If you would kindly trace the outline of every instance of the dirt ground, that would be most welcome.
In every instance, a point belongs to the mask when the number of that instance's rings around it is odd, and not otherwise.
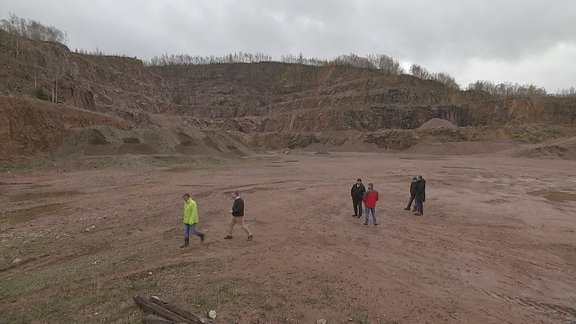
[[[324,319],[330,323],[576,323],[576,182],[574,161],[516,158],[503,153],[450,156],[414,154],[342,153],[292,153],[285,155],[269,155],[256,158],[188,164],[158,157],[153,163],[126,156],[111,163],[110,158],[51,164],[40,169],[11,171],[0,174],[0,314],[0,322],[43,323],[68,322],[97,323],[139,323],[145,315],[132,301],[133,295],[156,296],[203,316],[211,309],[217,312],[215,323],[319,323]],[[352,217],[350,189],[358,177],[373,184],[380,194],[377,210],[379,226],[363,226],[363,220]],[[204,244],[193,238],[190,248],[182,249],[182,195],[188,191],[199,205],[200,229],[208,234]],[[238,189],[246,204],[246,221],[254,233],[253,242],[237,227],[232,240],[224,240],[232,200],[228,192]],[[427,181],[427,198],[423,217],[404,210],[411,176],[421,174]]]

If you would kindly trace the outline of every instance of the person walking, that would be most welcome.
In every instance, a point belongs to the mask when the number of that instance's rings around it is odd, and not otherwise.
[[[379,199],[379,195],[377,191],[373,188],[373,183],[368,183],[368,189],[364,195],[363,200],[365,208],[365,220],[364,225],[368,225],[370,216],[370,212],[372,214],[372,218],[374,226],[378,225],[376,217],[376,203]]]
[[[410,185],[410,198],[406,208],[403,209],[406,210],[410,210],[411,208],[412,202],[414,201],[418,188],[418,184],[417,180],[418,180],[416,176],[412,176],[412,181]],[[414,209],[411,211],[414,212],[416,211],[415,205],[414,204]]]
[[[200,237],[200,241],[204,243],[205,237],[205,233],[201,232],[196,229],[196,225],[198,224],[198,218],[197,205],[195,201],[191,199],[190,193],[185,193],[183,197],[184,201],[184,215],[183,219],[184,227],[184,242],[181,248],[189,247],[189,241],[190,233],[194,234]]]
[[[358,178],[356,183],[352,186],[351,191],[351,195],[353,204],[353,208],[354,212],[353,217],[361,218],[362,214],[362,204],[364,195],[366,192],[366,190],[360,178]]]
[[[415,197],[415,206],[416,212],[415,210],[414,215],[423,215],[423,204],[425,201],[426,197],[425,190],[426,184],[426,180],[420,175],[419,177],[418,175],[417,186],[417,191]]]
[[[233,229],[236,223],[239,223],[248,236],[246,240],[250,241],[253,239],[253,235],[249,228],[244,222],[244,201],[240,196],[238,191],[232,192],[232,196],[234,200],[231,210],[230,209],[231,214],[231,218],[229,224],[228,233],[225,237],[225,239],[232,239],[233,237],[232,235]]]

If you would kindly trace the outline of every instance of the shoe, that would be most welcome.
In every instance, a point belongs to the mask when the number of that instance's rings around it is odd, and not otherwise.
[[[189,246],[189,241],[187,240],[179,247],[181,248],[185,248]]]
[[[422,216],[423,214],[423,212],[420,212],[419,215]]]
[[[419,215],[417,216],[422,215],[420,213],[416,212],[414,212],[413,215]]]
[[[205,234],[201,234],[203,235],[200,235],[200,238],[201,242],[204,242],[205,238]]]
[[[247,238],[247,241],[252,241],[253,237],[253,235],[249,235]]]
[[[363,225],[368,225],[368,223],[363,223]]]
[[[355,214],[353,215],[351,216],[353,217],[359,217]]]
[[[410,210],[410,208],[404,208],[404,210]]]
[[[232,239],[232,235],[228,235],[223,238],[225,239]]]
[[[377,226],[378,224],[379,223],[375,223],[374,226]]]

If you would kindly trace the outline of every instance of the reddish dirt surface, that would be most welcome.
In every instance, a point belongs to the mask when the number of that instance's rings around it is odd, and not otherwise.
[[[322,318],[331,323],[575,323],[576,319],[576,183],[574,161],[513,158],[506,154],[452,156],[366,153],[290,154],[206,165],[155,165],[124,157],[113,165],[98,159],[61,163],[30,171],[13,171],[0,174],[1,237],[2,251],[0,283],[8,287],[19,278],[45,278],[40,288],[0,295],[0,314],[14,321],[29,307],[67,296],[74,310],[60,308],[28,322],[140,322],[144,315],[132,302],[132,295],[157,296],[203,316],[211,309],[218,313],[215,323],[315,323]],[[381,196],[377,209],[380,226],[364,226],[361,219],[353,218],[350,189],[358,177],[373,183]],[[189,191],[199,207],[200,227],[208,235],[204,244],[193,238],[190,248],[182,249],[182,194]],[[246,203],[246,220],[256,237],[249,243],[241,229],[236,227],[233,240],[224,240],[231,205],[230,190],[239,190]],[[427,198],[423,217],[404,210],[411,176],[421,174],[427,181]],[[82,294],[91,297],[90,302],[82,302]]]

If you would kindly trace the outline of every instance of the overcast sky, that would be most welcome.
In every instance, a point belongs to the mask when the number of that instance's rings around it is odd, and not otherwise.
[[[357,55],[384,54],[396,59],[408,70],[410,64],[418,64],[433,73],[446,71],[464,88],[478,80],[485,80],[496,84],[506,82],[543,87],[550,93],[576,86],[576,0],[216,0],[0,0],[0,18],[8,18],[10,13],[22,18],[35,20],[67,32],[69,49],[99,50],[106,54],[120,54],[147,60],[163,54],[183,54],[206,56],[220,56],[237,52],[267,54],[278,60],[284,55],[297,55],[301,53],[307,58],[331,59],[343,54],[353,53]]]

